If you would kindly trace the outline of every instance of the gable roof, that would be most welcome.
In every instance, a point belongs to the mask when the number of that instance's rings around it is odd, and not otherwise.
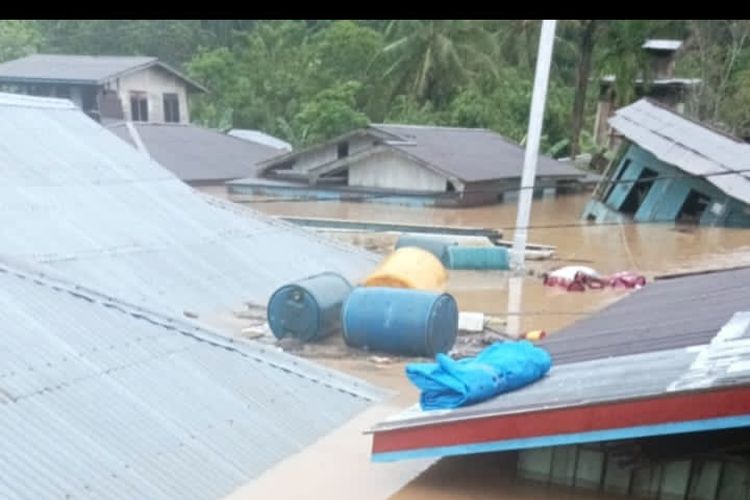
[[[183,181],[190,182],[223,181],[245,177],[255,176],[257,163],[279,154],[279,149],[256,142],[241,139],[216,131],[190,124],[132,123],[149,156],[168,169]],[[124,122],[107,126],[117,136],[134,146],[138,145]]]
[[[204,314],[244,307],[245,300],[264,304],[272,292],[283,284],[325,271],[339,272],[354,282],[378,261],[372,253],[327,239],[250,209],[199,194],[153,160],[149,159],[90,118],[69,101],[0,93],[0,224],[4,231],[0,243],[0,254],[38,264],[71,280],[135,303],[182,313],[185,309]]]
[[[372,124],[366,129],[359,129],[306,149],[289,153],[267,160],[260,165],[260,172],[271,169],[275,165],[355,136],[366,134],[374,136],[378,143],[372,147],[387,147],[411,158],[424,166],[448,177],[456,178],[464,182],[476,182],[505,179],[521,178],[524,153],[524,148],[487,129],[458,128],[448,127],[386,124]],[[537,177],[579,178],[585,175],[569,163],[558,161],[540,154],[537,169]],[[322,164],[311,167],[316,170],[325,170],[328,164]],[[346,160],[334,160],[329,162],[334,167],[339,168],[339,163]]]
[[[609,120],[610,125],[627,139],[653,154],[657,158],[690,174],[700,176],[709,175],[704,178],[726,194],[745,203],[750,203],[750,144],[691,120],[649,99],[641,99],[635,103],[620,109]]]
[[[736,311],[750,310],[750,267],[719,271],[655,281],[621,299],[608,307],[556,332],[540,343],[551,353],[555,364],[583,361],[614,356],[628,355],[667,349],[678,348],[705,343],[729,320]]]
[[[138,71],[154,66],[159,67],[184,81],[191,90],[207,92],[206,88],[185,76],[166,64],[154,57],[134,56],[102,56],[80,55],[36,54],[5,62],[0,64],[0,83],[40,82],[90,84],[100,85],[111,79],[131,72]]]
[[[522,173],[524,148],[487,129],[480,129],[389,124],[372,124],[372,128],[404,138],[404,142],[392,145],[395,149],[418,158],[444,173],[466,182],[475,182],[496,179],[520,178]],[[558,161],[541,154],[538,160],[537,177],[581,177],[585,175],[568,163]]]
[[[39,498],[108,498],[199,499],[223,497],[279,461],[309,445],[367,407],[383,393],[363,382],[251,342],[225,338],[194,323],[157,313],[42,274],[33,269],[0,261],[0,298],[3,332],[0,339],[0,436],[2,443],[0,495],[4,499]]]

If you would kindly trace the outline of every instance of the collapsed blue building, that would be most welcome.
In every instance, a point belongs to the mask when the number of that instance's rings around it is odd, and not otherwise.
[[[618,155],[608,168],[583,213],[585,219],[600,222],[614,222],[619,221],[692,223],[709,226],[750,227],[750,144],[691,120],[649,99],[643,99],[619,110],[608,122],[623,139]]]

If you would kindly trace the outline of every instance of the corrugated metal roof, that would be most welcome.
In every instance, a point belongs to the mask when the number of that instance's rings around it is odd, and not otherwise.
[[[731,316],[722,327],[713,331],[711,339],[700,346],[641,353],[553,366],[545,378],[531,385],[472,406],[450,410],[424,411],[415,406],[378,424],[372,431],[376,432],[439,424],[445,422],[460,422],[493,416],[527,414],[532,418],[539,413],[561,408],[588,407],[619,401],[631,401],[658,398],[668,394],[687,393],[750,384],[750,312],[739,312]],[[722,416],[722,408],[715,408],[715,417]],[[592,422],[596,417],[595,411],[591,416]],[[607,422],[596,422],[606,427]],[[580,422],[582,429],[588,423]]]
[[[324,239],[312,233],[245,208],[200,195],[155,162],[150,160],[82,113],[69,101],[0,94],[0,224],[3,228],[0,254],[41,264],[64,277],[139,304],[181,312],[186,309],[209,314],[241,306],[245,300],[263,304],[277,287],[287,282],[324,271],[340,272],[353,281],[363,277],[378,261],[374,255],[351,246]]]
[[[245,177],[254,177],[257,163],[279,154],[279,149],[253,141],[239,139],[220,132],[189,124],[132,123],[150,156],[185,182],[223,181]],[[122,139],[136,147],[136,143],[124,123],[107,125],[109,129]]]
[[[554,363],[559,364],[689,346],[705,343],[739,310],[750,310],[750,268],[744,268],[676,278],[653,282],[621,299],[603,310],[562,329],[539,343],[552,354]]]
[[[293,149],[291,144],[278,138],[257,130],[245,129],[232,129],[227,132],[228,135],[249,141],[258,143],[278,149],[289,151]]]
[[[7,499],[42,498],[94,498],[204,499],[224,496],[283,458],[297,452],[365,408],[383,393],[365,383],[257,344],[227,339],[196,324],[145,310],[5,262],[0,262],[0,316],[3,326],[0,342],[0,496]]]
[[[0,82],[43,81],[101,84],[110,79],[122,74],[156,65],[184,80],[190,87],[206,92],[205,88],[154,57],[132,56],[108,56],[40,54],[34,54],[25,57],[5,62],[0,64]]]
[[[728,195],[745,203],[750,203],[750,145],[740,140],[716,131],[682,116],[647,99],[641,99],[635,103],[620,109],[616,113],[609,121],[610,125],[629,140],[638,145],[666,163],[671,164],[693,175],[711,175],[705,179]]]
[[[506,139],[493,131],[482,129],[386,124],[372,124],[371,128],[403,138],[407,144],[389,144],[393,148],[420,159],[444,173],[466,182],[474,182],[498,179],[520,178],[523,166],[524,148]],[[584,173],[574,168],[570,163],[557,161],[544,155],[539,155],[537,170],[537,177],[584,177]]]

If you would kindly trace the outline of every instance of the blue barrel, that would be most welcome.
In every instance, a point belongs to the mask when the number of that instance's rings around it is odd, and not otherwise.
[[[401,355],[433,357],[438,353],[447,353],[454,345],[458,329],[458,308],[455,300],[451,295],[412,289],[373,287],[357,287],[344,302],[341,313],[344,338],[348,345],[355,347]]]
[[[509,269],[509,252],[507,248],[503,247],[478,247],[452,246],[447,248],[446,255],[445,265],[450,269],[489,270],[505,270]]]
[[[447,248],[458,244],[456,241],[449,238],[431,237],[422,235],[406,234],[402,234],[396,242],[395,249],[406,247],[415,247],[420,248],[429,252],[436,256],[445,265]]]
[[[330,272],[325,272],[281,287],[274,292],[269,301],[267,311],[269,325],[276,338],[292,337],[305,342],[323,338],[339,330],[341,305],[352,289],[351,284],[341,275]]]

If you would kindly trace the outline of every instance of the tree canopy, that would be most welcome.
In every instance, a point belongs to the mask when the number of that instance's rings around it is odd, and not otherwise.
[[[192,101],[193,120],[209,126],[255,128],[282,137],[298,146],[325,139],[372,121],[490,128],[516,141],[523,141],[526,129],[540,25],[536,20],[490,21],[444,20],[364,21],[140,20],[118,21],[66,20],[0,21],[0,61],[36,52],[95,54],[153,55],[180,69],[207,86],[211,92]],[[598,91],[597,78],[609,73],[615,76],[618,105],[633,100],[635,77],[650,78],[641,47],[646,38],[677,38],[685,41],[676,72],[681,76],[701,78],[704,83],[689,104],[687,114],[737,133],[750,131],[750,22],[744,21],[565,20],[558,26],[544,126],[543,149],[559,156],[595,148],[587,133],[592,129]]]

